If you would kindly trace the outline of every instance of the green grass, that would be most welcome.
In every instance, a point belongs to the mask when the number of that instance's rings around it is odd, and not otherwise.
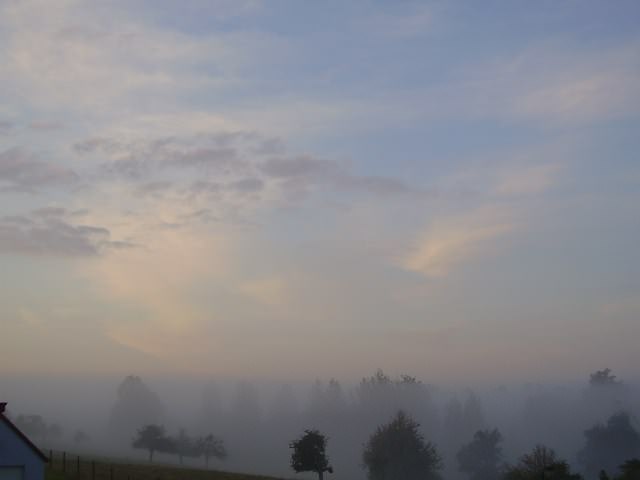
[[[114,459],[108,459],[104,458],[94,459],[87,457],[81,459],[79,472],[75,456],[69,455],[67,459],[65,471],[62,471],[61,458],[56,456],[53,463],[46,468],[45,480],[279,480],[273,477],[226,472],[222,471],[198,469],[160,464],[149,464],[125,462]],[[92,459],[94,467],[92,471]]]

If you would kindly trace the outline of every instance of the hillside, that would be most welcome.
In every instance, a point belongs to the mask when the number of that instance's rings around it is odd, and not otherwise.
[[[68,455],[64,471],[62,466],[61,457],[55,455],[53,463],[46,468],[46,480],[280,480],[275,477],[190,468],[161,464],[152,464],[127,462],[116,459],[108,459],[104,458],[94,459],[83,457],[78,463],[78,457]]]

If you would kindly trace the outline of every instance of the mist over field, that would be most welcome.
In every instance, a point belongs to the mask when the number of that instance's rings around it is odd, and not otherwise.
[[[598,1],[256,0],[0,0],[0,404],[8,402],[8,415],[43,448],[163,463],[286,476],[381,480],[637,480],[640,470],[640,274],[640,1]]]
[[[506,385],[476,385],[473,389],[460,385],[434,385],[407,375],[389,376],[379,369],[358,382],[342,383],[334,379],[285,384],[267,381],[205,380],[197,378],[152,377],[146,380],[136,376],[122,378],[79,377],[1,378],[12,417],[40,414],[46,424],[60,427],[56,435],[39,432],[35,438],[43,447],[85,454],[98,454],[147,461],[147,450],[131,448],[137,431],[150,424],[162,425],[169,436],[176,437],[182,433],[194,437],[212,434],[223,441],[228,455],[227,459],[211,461],[212,468],[287,477],[291,477],[289,444],[306,430],[318,429],[329,438],[327,452],[337,478],[366,478],[362,465],[363,446],[379,426],[388,422],[400,409],[416,420],[425,439],[434,443],[443,460],[443,478],[464,479],[466,475],[459,471],[456,455],[464,445],[470,443],[476,431],[498,429],[502,436],[502,464],[513,464],[538,444],[551,448],[576,471],[585,473],[588,479],[593,473],[580,455],[587,443],[586,431],[620,413],[630,414],[632,428],[640,432],[638,421],[640,393],[636,385],[620,381],[607,371],[604,382],[588,377],[566,384],[523,383]],[[156,454],[154,462],[179,464],[176,451]],[[185,457],[183,465],[203,467],[203,459]],[[623,462],[625,453],[620,451],[619,464]]]

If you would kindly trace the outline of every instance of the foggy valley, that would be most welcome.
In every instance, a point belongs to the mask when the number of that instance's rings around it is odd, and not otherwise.
[[[11,414],[18,425],[28,425],[30,416],[41,415],[44,429],[31,431],[41,448],[78,453],[107,455],[144,461],[148,455],[146,449],[132,449],[132,443],[137,431],[150,424],[162,426],[169,437],[177,438],[182,434],[195,438],[212,434],[224,444],[227,458],[211,460],[211,468],[291,477],[289,444],[305,430],[316,429],[328,437],[327,452],[337,478],[366,478],[362,463],[363,446],[379,425],[387,423],[400,409],[416,420],[425,439],[434,444],[443,461],[442,476],[462,480],[468,476],[460,471],[456,455],[464,445],[469,444],[478,430],[498,430],[502,436],[499,466],[502,471],[539,444],[551,448],[577,472],[594,479],[602,468],[615,475],[615,468],[629,458],[640,454],[640,431],[638,423],[638,388],[616,378],[613,372],[603,368],[578,382],[565,385],[528,383],[470,388],[434,385],[407,375],[389,376],[380,370],[354,384],[342,383],[334,379],[286,384],[224,380],[212,381],[155,377],[147,380],[135,375],[123,379],[79,378],[1,378]],[[618,445],[613,450],[600,452],[598,458],[584,457],[583,451],[589,448],[585,431],[611,421],[611,417],[622,413],[628,415],[629,427],[636,432],[634,442]],[[153,461],[162,463],[180,463],[175,449],[169,453],[158,451]],[[185,456],[183,464],[201,467],[204,459]]]

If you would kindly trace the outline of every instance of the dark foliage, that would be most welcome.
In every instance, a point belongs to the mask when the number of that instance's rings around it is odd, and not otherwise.
[[[608,420],[606,425],[599,424],[585,431],[586,443],[578,455],[579,460],[583,464],[588,475],[594,477],[602,470],[611,475],[625,460],[640,456],[640,435],[632,426],[630,417],[627,413],[621,412],[611,416]]]
[[[516,466],[507,467],[504,477],[505,480],[579,480],[582,478],[579,474],[571,473],[569,466],[567,462],[558,458],[554,450],[538,444],[531,452],[522,456]]]
[[[461,448],[457,454],[456,457],[460,471],[467,473],[472,480],[493,480],[499,478],[500,474],[500,469],[499,465],[502,458],[502,450],[499,445],[502,440],[502,436],[498,430],[480,430],[475,433],[472,441]]]
[[[326,450],[327,438],[317,430],[305,430],[304,434],[298,439],[292,442],[289,447],[293,449],[291,457],[291,467],[296,472],[300,472],[309,471],[318,473],[320,479],[322,479],[324,471],[333,472],[326,454]]]
[[[205,459],[205,464],[208,468],[210,458],[216,458],[221,460],[226,459],[228,455],[222,440],[211,434],[199,438],[195,443],[195,448],[198,455],[203,455]]]
[[[111,411],[110,415],[109,424],[112,435],[119,439],[124,438],[129,438],[133,432],[133,427],[137,425],[148,425],[161,423],[164,413],[164,409],[160,400],[156,393],[150,390],[140,377],[136,376],[128,376],[122,381],[117,390],[117,400]]]
[[[173,440],[165,435],[165,431],[163,426],[156,425],[150,424],[152,425],[147,425],[138,430],[136,437],[132,440],[132,446],[135,448],[148,450],[149,454],[149,461],[153,461],[153,456],[155,452],[168,453],[175,453],[175,444]]]
[[[419,424],[400,410],[390,423],[381,426],[371,435],[363,453],[363,462],[370,480],[422,480],[439,479],[439,471],[442,467],[442,461],[433,444],[424,441],[424,437],[418,431]]]
[[[616,381],[616,376],[611,374],[611,369],[606,368],[603,370],[597,371],[591,374],[589,384],[594,387],[607,386],[613,386],[618,385],[622,382]]]
[[[620,474],[616,477],[616,480],[640,480],[640,459],[634,458],[623,463],[619,468]]]

